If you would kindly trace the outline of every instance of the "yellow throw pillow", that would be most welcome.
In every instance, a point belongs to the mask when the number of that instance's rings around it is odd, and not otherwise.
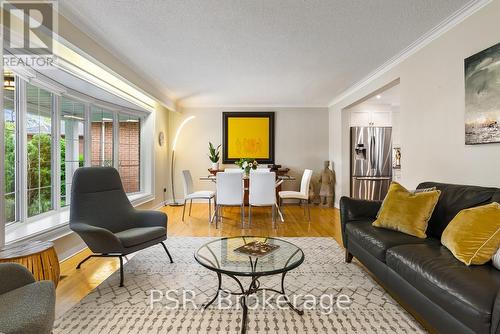
[[[396,182],[392,182],[378,215],[377,220],[373,222],[373,226],[394,230],[421,238],[426,238],[426,231],[428,222],[438,201],[441,192],[437,190],[422,192],[413,192],[409,191]]]
[[[447,226],[444,231],[441,238],[441,243],[451,251],[456,258],[467,265],[473,264],[478,265],[484,264],[490,260],[499,248],[500,244],[500,204],[495,202],[490,204],[462,210],[454,218]]]

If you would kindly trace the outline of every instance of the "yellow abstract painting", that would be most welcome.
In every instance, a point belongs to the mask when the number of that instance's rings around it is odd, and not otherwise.
[[[247,158],[264,159],[268,159],[270,156],[269,147],[270,139],[269,137],[270,121],[268,117],[229,117],[227,121],[228,153],[228,158],[231,159]]]

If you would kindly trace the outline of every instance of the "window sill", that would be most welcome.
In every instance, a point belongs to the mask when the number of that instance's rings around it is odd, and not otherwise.
[[[5,234],[5,244],[7,245],[20,242],[36,240],[41,240],[52,241],[63,237],[72,233],[69,227],[69,208],[64,208],[59,211],[45,214],[38,218],[32,218],[26,222],[20,222],[14,223],[6,227]],[[134,207],[138,206],[153,200],[155,198],[153,194],[139,193],[128,195],[130,201]]]
[[[62,209],[61,211],[45,215],[39,219],[32,219],[28,222],[20,222],[12,224],[6,227],[5,241],[6,245],[17,242],[41,239],[48,240],[53,240],[64,236],[72,232],[71,231],[68,226],[69,220],[69,209]]]
[[[155,199],[155,197],[153,194],[149,193],[134,193],[136,194],[132,194],[128,195],[128,197],[133,206],[136,207],[151,201]]]

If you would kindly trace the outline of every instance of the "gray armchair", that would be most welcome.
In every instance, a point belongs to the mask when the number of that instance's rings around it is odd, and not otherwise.
[[[0,263],[0,333],[13,334],[48,334],[52,332],[53,325],[55,317],[55,288],[52,281],[35,281],[34,277],[24,266],[14,263]]]
[[[123,286],[123,256],[160,243],[165,250],[172,264],[172,258],[163,242],[167,237],[167,216],[164,212],[138,210],[134,209],[127,197],[117,170],[110,167],[88,167],[77,169],[73,176],[70,213],[70,228],[80,236],[94,254],[89,256],[77,265],[77,270],[86,261],[92,257],[118,257],[120,261],[120,286]]]

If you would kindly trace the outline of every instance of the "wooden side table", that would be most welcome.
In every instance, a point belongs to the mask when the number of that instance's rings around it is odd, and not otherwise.
[[[26,267],[34,276],[35,280],[52,280],[57,288],[60,276],[60,272],[59,261],[52,242],[47,242],[35,241],[13,246],[8,246],[0,250],[0,262],[13,262],[18,263]]]

